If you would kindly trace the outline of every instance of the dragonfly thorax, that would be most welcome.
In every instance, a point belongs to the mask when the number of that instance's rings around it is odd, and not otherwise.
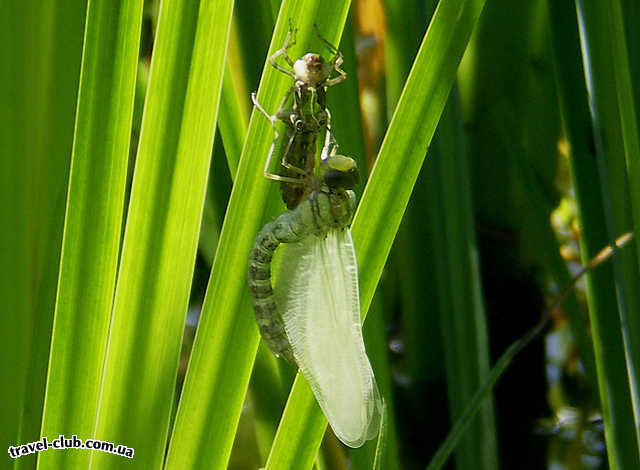
[[[354,214],[356,205],[356,199],[354,191],[348,191],[332,192],[325,189],[315,191],[300,205],[309,204],[311,210],[307,212],[306,208],[300,208],[299,211],[303,218],[306,214],[311,218],[307,221],[313,229],[313,233],[322,238],[332,229],[341,229],[347,227],[350,223]]]

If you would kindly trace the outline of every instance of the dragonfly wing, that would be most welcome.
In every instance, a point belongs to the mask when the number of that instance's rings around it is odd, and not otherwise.
[[[358,447],[377,434],[381,413],[381,402],[375,378],[364,347],[361,325],[356,257],[350,230],[331,230],[324,241],[312,235],[297,243],[285,245],[282,251],[275,289],[276,303],[284,321],[286,331],[298,364],[337,437],[349,447]]]

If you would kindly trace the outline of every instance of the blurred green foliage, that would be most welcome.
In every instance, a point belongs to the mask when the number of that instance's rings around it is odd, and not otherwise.
[[[430,135],[406,147],[425,159],[416,182],[411,168],[364,197],[372,214],[389,196],[413,192],[388,259],[382,242],[383,230],[368,230],[367,220],[357,221],[366,250],[387,261],[380,279],[369,253],[360,279],[376,288],[365,325],[366,346],[388,409],[383,442],[347,450],[328,431],[313,464],[319,469],[424,468],[506,347],[537,323],[549,305],[589,259],[625,232],[638,232],[639,10],[629,1],[488,0],[469,40],[433,142]],[[180,122],[190,123],[186,133],[202,122],[194,113],[218,111],[217,126],[184,141],[184,156],[200,148],[199,185],[184,181],[157,189],[192,200],[191,226],[184,235],[194,240],[193,253],[164,253],[182,263],[182,274],[173,278],[175,264],[159,263],[122,313],[137,321],[117,324],[141,335],[146,321],[166,317],[156,327],[164,340],[133,341],[123,351],[117,371],[142,362],[154,347],[165,352],[153,374],[165,378],[154,391],[165,398],[154,403],[153,416],[168,416],[168,436],[156,439],[157,451],[128,463],[140,468],[159,467],[170,444],[173,454],[167,467],[176,464],[179,445],[191,445],[193,461],[183,468],[207,467],[206,451],[217,453],[216,468],[243,470],[266,465],[295,373],[261,346],[254,358],[257,334],[244,300],[231,296],[217,303],[236,302],[236,311],[207,311],[210,333],[223,315],[233,337],[245,343],[227,344],[214,357],[197,356],[189,368],[219,368],[219,387],[181,401],[183,386],[196,389],[203,376],[184,383],[195,336],[204,346],[214,339],[196,331],[209,285],[231,286],[246,265],[219,266],[208,282],[225,223],[238,228],[226,235],[223,253],[230,253],[255,234],[244,231],[283,210],[272,183],[245,186],[259,171],[250,162],[264,161],[261,152],[272,136],[266,122],[250,122],[250,92],[265,88],[269,102],[279,102],[278,88],[291,85],[265,67],[268,51],[280,46],[273,33],[284,34],[289,18],[277,17],[279,2],[235,0],[223,72],[191,68],[190,54],[174,81],[149,72],[154,60],[174,59],[168,47],[158,56],[159,33],[192,53],[207,1],[179,3],[190,11],[188,26],[170,17],[176,29],[158,30],[161,1],[145,0],[135,94],[130,97],[131,126],[126,115],[106,117],[98,104],[84,109],[78,103],[85,36],[108,59],[121,57],[99,35],[86,35],[86,0],[9,0],[0,32],[6,52],[2,61],[0,295],[5,313],[0,334],[2,442],[7,446],[39,440],[43,420],[52,411],[66,424],[58,432],[70,435],[82,427],[70,413],[47,407],[46,380],[70,374],[82,385],[83,378],[103,374],[98,365],[90,374],[75,369],[68,356],[49,356],[58,291],[70,288],[59,274],[64,236],[70,237],[69,220],[84,230],[97,227],[97,210],[65,215],[73,143],[79,128],[92,121],[97,131],[114,122],[131,127],[125,192],[93,186],[86,199],[101,209],[100,198],[124,208],[122,220],[109,238],[117,247],[125,234],[128,210],[137,204],[131,190],[139,176],[142,154],[137,150],[145,131],[170,118],[174,134],[155,136],[159,151],[146,154],[147,165],[166,161],[160,176],[172,181]],[[476,468],[639,468],[640,295],[637,242],[616,251],[610,260],[580,282],[564,304],[551,312],[550,326],[513,363],[476,414],[447,465],[460,470]],[[404,118],[411,123],[426,122],[434,116],[418,113],[419,94],[405,96],[404,116],[393,115],[431,20],[456,2],[352,0],[340,45],[350,79],[327,92],[340,152],[356,157],[364,175],[360,198],[388,129]],[[333,8],[311,0],[282,1],[283,14],[337,33],[349,3]],[[132,404],[102,410],[129,425],[127,436],[94,436],[132,446],[125,440],[167,432],[143,423]],[[99,331],[84,329],[81,309],[56,334],[91,346],[118,338],[105,324]],[[68,265],[106,276],[98,246],[76,246]],[[138,214],[140,221],[173,238],[184,228],[182,214]],[[221,87],[191,98],[200,111],[187,111],[177,102],[186,98],[189,75],[205,86],[211,80]],[[162,259],[162,243],[128,253],[129,266]],[[167,101],[174,104],[147,110],[154,83],[164,80]],[[36,456],[5,459],[3,469],[35,468]],[[110,138],[91,143],[97,149],[85,158],[104,156]],[[190,413],[204,423],[198,431],[176,415]],[[76,307],[87,301],[91,286],[73,292]],[[155,395],[146,386],[127,389],[142,400]],[[72,390],[75,400],[90,400],[86,385]],[[311,31],[302,31],[302,43],[320,48]],[[108,181],[109,171],[95,167],[95,181]],[[230,221],[226,217],[232,190],[238,193]],[[414,84],[430,86],[431,75],[414,76]],[[188,314],[183,301],[177,308],[168,297],[190,298]],[[169,288],[160,288],[154,276],[163,272]],[[112,75],[100,76],[105,89],[114,84]],[[301,435],[300,443],[314,446],[319,440]],[[446,67],[458,67],[453,55],[444,57]],[[404,214],[386,214],[389,227]],[[380,156],[403,159],[388,148]],[[224,21],[216,16],[212,28],[224,27]],[[444,51],[424,51],[428,60]],[[485,2],[457,2],[481,8]],[[458,27],[453,14],[445,26]]]

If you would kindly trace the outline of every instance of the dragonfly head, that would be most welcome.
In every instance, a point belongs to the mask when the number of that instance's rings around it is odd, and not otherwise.
[[[325,62],[325,60],[319,54],[313,53],[307,53],[295,62],[293,68],[296,79],[297,80],[311,86],[320,86],[326,81],[333,68],[333,64]]]
[[[328,186],[331,191],[343,191],[352,189],[359,183],[359,175],[356,163],[353,158],[341,155],[333,155],[321,161],[321,166],[324,183]]]

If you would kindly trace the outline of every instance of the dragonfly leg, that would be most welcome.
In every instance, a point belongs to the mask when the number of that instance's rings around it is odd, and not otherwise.
[[[251,93],[252,102],[256,107],[271,123],[275,133],[277,134],[277,131],[275,129],[275,123],[279,120],[289,123],[291,115],[293,111],[285,111],[286,103],[290,96],[293,91],[293,87],[287,91],[276,112],[272,115],[267,112],[258,101],[255,92]]]
[[[318,103],[318,96],[317,91],[315,87],[309,87],[311,94],[309,101],[309,103],[311,111],[311,115],[317,126],[319,130],[323,125],[317,117],[315,112],[314,112],[316,104]],[[322,113],[323,110],[321,106],[321,108],[320,107]]]
[[[293,71],[286,68],[277,63],[278,57],[282,56],[288,65],[293,68],[294,63],[292,59],[288,56],[287,50],[291,47],[296,44],[295,36],[296,30],[291,27],[290,24],[290,29],[285,39],[283,46],[270,56],[268,60],[271,66],[272,66],[277,70],[290,76],[295,79],[295,75]]]
[[[289,153],[296,135],[302,129],[298,129],[299,122],[302,122],[296,112],[292,110],[285,110],[284,107],[294,88],[290,88],[282,101],[278,110],[272,116],[258,103],[255,93],[252,93],[252,100],[257,109],[271,122],[274,133],[274,138],[271,145],[264,170],[264,176],[268,179],[287,183],[298,184],[304,184],[303,178],[308,176],[307,172],[289,163],[286,157]],[[282,166],[296,173],[300,174],[301,178],[297,178],[278,175],[270,172],[271,160],[275,150],[275,145],[279,137],[279,134],[276,128],[276,122],[280,120],[284,121],[292,128],[290,137],[281,162]]]
[[[288,183],[297,184],[304,184],[303,178],[297,178],[279,175],[271,173],[269,169],[274,152],[275,147],[275,143],[277,140],[277,136],[272,143],[270,149],[265,165],[264,172],[264,177],[271,180]],[[288,166],[285,166],[285,159],[283,156],[282,165],[295,171],[300,169],[287,163]],[[285,155],[288,153],[288,149],[290,148],[292,140],[295,136],[295,132],[291,137]],[[306,176],[305,172],[302,173]]]
[[[343,81],[347,78],[347,74],[340,68],[344,60],[342,54],[337,50],[336,54],[330,63],[335,71],[340,75],[330,80],[326,81],[324,85],[328,87],[335,85]]]
[[[297,119],[297,115],[294,110],[290,109],[286,109],[286,104],[289,98],[294,90],[294,86],[288,90],[280,104],[274,115],[275,118],[295,127]]]
[[[252,93],[252,99],[255,105],[267,118],[271,122],[274,133],[274,138],[272,141],[265,164],[264,171],[264,177],[272,180],[293,183],[299,183],[298,179],[285,177],[271,173],[269,170],[271,160],[275,150],[275,145],[279,137],[279,134],[275,126],[278,119],[277,115],[270,115],[257,101],[254,93]]]
[[[320,34],[317,24],[313,24],[315,29],[318,37],[325,45],[334,56],[331,61],[327,65],[339,74],[339,76],[327,81],[322,85],[326,86],[332,86],[343,81],[347,78],[347,74],[341,68],[344,61],[342,53],[325,38]]]
[[[309,176],[308,172],[301,168],[295,165],[290,163],[287,158],[290,152],[293,142],[296,137],[296,132],[293,132],[290,137],[286,148],[283,154],[281,161],[281,165],[285,168],[301,176],[297,179],[297,183],[301,184],[305,183],[301,180]]]
[[[339,53],[338,49],[329,42],[326,38],[322,36],[318,27],[316,23],[313,24],[316,34],[320,40],[324,43],[329,50],[330,52],[334,54]]]
[[[304,130],[319,133],[323,128],[327,130],[330,126],[330,112],[326,107],[324,89],[311,86],[307,86],[305,91],[308,95],[304,101],[304,109],[298,104],[304,119],[304,125],[308,127]],[[313,122],[314,128],[310,128],[311,119]]]
[[[331,132],[331,114],[329,109],[325,107],[324,111],[326,115],[326,120],[325,127],[328,132]]]
[[[279,137],[279,133],[276,128],[276,123],[279,119],[286,123],[295,127],[296,114],[291,110],[285,111],[284,108],[287,101],[293,90],[291,87],[287,92],[278,109],[275,114],[271,115],[263,108],[257,100],[255,92],[251,94],[252,100],[257,109],[270,121],[274,134],[274,139],[271,145],[265,168],[265,177],[273,180],[272,176],[276,176],[278,175],[273,175],[266,170],[269,168],[271,157],[275,148],[275,144]],[[291,145],[291,142],[288,143],[288,149]]]
[[[304,181],[300,179],[296,178],[288,177],[283,176],[274,174],[269,172],[265,169],[265,170],[264,174],[265,178],[270,179],[276,181],[294,184],[304,184]]]
[[[275,129],[275,123],[278,119],[277,115],[272,115],[267,112],[258,101],[256,96],[256,92],[252,92],[251,94],[251,98],[254,105],[271,123],[275,133],[277,134],[277,131]]]
[[[321,160],[324,161],[331,157],[335,156],[337,152],[339,146],[334,136],[329,123],[330,121],[330,113],[327,118],[329,119],[325,135],[325,141],[321,153]]]
[[[286,160],[286,157],[284,157],[281,162],[281,163],[283,167],[300,175],[303,177],[307,177],[308,173],[305,171],[294,165],[293,165]],[[301,181],[297,181],[301,184],[304,183]]]

